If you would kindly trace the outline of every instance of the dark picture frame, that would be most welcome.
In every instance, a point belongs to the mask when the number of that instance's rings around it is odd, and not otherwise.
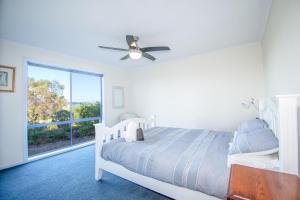
[[[0,65],[0,92],[15,92],[15,75],[16,71],[15,67]]]

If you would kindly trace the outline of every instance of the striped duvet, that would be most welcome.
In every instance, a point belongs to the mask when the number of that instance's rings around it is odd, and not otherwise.
[[[232,138],[232,133],[218,132],[206,130],[195,130],[161,127],[149,129],[144,132],[145,140],[128,143],[123,139],[113,140],[103,146],[102,153],[102,157],[107,160],[120,164],[130,170],[146,176],[154,178],[158,180],[195,190],[221,198],[226,198],[229,175],[229,170],[227,167],[227,157],[229,145],[228,145]]]

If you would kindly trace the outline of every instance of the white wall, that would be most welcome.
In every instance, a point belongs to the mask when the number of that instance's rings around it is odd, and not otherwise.
[[[269,96],[280,94],[289,94],[300,93],[300,0],[273,0],[271,11],[264,38],[262,44],[265,75],[266,89]]]
[[[127,108],[121,109],[112,109],[111,99],[112,93],[111,89],[113,85],[125,86],[125,93],[127,92],[128,86],[128,82],[127,73],[118,69],[101,65],[83,60],[74,57],[63,55],[57,53],[23,45],[16,43],[3,40],[0,40],[0,64],[16,67],[16,93],[6,93],[0,92],[0,169],[20,163],[22,163],[27,153],[24,147],[24,143],[26,135],[26,119],[25,121],[26,111],[25,105],[26,99],[26,73],[24,66],[26,59],[37,61],[48,64],[52,64],[64,67],[71,67],[71,68],[104,74],[104,81],[105,121],[108,125],[112,125],[117,122],[118,115],[122,112],[126,112]],[[128,99],[125,99],[125,106],[128,101]]]
[[[132,77],[130,99],[130,109],[140,115],[145,116],[156,114],[159,125],[176,127],[197,128],[204,128],[220,130],[234,130],[240,121],[255,117],[256,113],[253,111],[247,111],[241,107],[241,102],[251,97],[255,98],[265,96],[261,52],[261,46],[257,44],[244,45],[246,46],[230,48],[206,54],[198,55],[183,59],[142,68],[136,68],[131,71]]]
[[[26,152],[24,145],[26,134],[26,111],[24,103],[26,99],[26,74],[24,70],[24,63],[26,59],[62,66],[104,74],[105,84],[105,108],[106,124],[111,125],[117,122],[117,118],[121,112],[132,111],[144,116],[148,116],[154,113],[158,118],[158,125],[192,128],[206,128],[220,130],[234,130],[240,121],[256,116],[256,112],[244,110],[241,106],[241,102],[251,97],[264,97],[264,85],[260,44],[254,44],[231,48],[178,60],[146,67],[123,70],[94,63],[73,57],[4,40],[0,40],[0,64],[9,65],[16,67],[16,93],[0,93],[0,169],[23,162],[26,157]],[[120,85],[125,87],[125,109],[113,110],[111,103],[111,89],[112,85]]]

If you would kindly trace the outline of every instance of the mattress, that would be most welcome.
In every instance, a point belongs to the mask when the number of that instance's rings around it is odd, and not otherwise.
[[[162,181],[202,192],[206,194],[222,198],[226,198],[230,170],[227,166],[227,156],[230,142],[234,134],[226,132],[219,132],[207,130],[197,130],[162,127],[155,127],[144,132],[145,141],[125,142],[125,139],[117,139],[103,145],[102,154],[103,159],[117,163],[134,172]]]

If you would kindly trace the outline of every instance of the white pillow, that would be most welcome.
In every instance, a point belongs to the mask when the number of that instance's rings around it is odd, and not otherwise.
[[[137,137],[136,131],[139,127],[137,123],[135,122],[129,122],[129,124],[128,124],[125,136],[125,141],[128,142],[132,142],[137,140],[137,139],[136,135]]]
[[[236,155],[251,156],[262,156],[271,155],[279,152],[279,148],[277,148],[279,147],[268,150],[256,152],[247,153],[243,153],[233,154]]]
[[[267,169],[274,169],[279,168],[279,161],[278,154],[276,153],[268,155],[255,155],[247,153],[248,154],[242,154],[228,155],[228,159],[227,164],[228,167],[231,167],[232,164],[237,164],[244,165],[252,167]]]

